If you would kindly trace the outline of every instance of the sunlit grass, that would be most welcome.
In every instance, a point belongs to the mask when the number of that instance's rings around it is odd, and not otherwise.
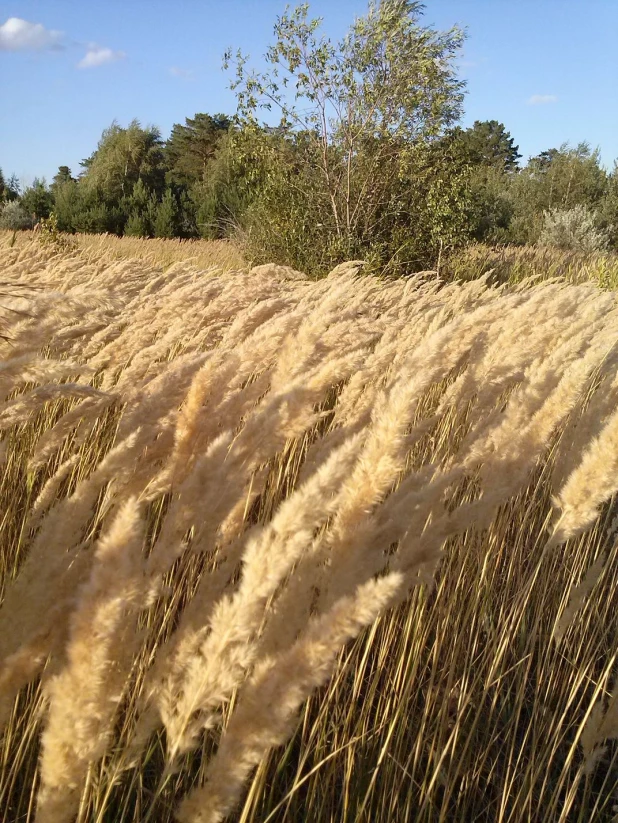
[[[516,283],[528,277],[537,277],[541,279],[560,277],[572,283],[591,281],[596,283],[603,288],[613,289],[618,288],[618,253],[585,253],[559,250],[547,247],[525,246],[511,246],[493,247],[480,244],[473,244],[449,256],[444,263],[440,274],[447,279],[471,280],[490,272],[492,281]]]
[[[413,567],[421,577],[402,603],[382,614],[342,649],[330,680],[311,694],[288,740],[257,759],[246,794],[230,818],[238,823],[375,823],[495,823],[611,823],[618,800],[618,748],[596,749],[591,718],[613,693],[618,660],[615,444],[606,429],[617,417],[616,311],[612,296],[590,287],[526,285],[522,290],[493,290],[478,282],[444,287],[432,279],[382,281],[343,271],[317,283],[279,279],[275,269],[254,275],[202,271],[172,258],[196,247],[181,242],[77,237],[83,251],[60,254],[22,234],[0,237],[7,284],[34,287],[26,312],[7,316],[9,339],[3,342],[1,427],[5,450],[0,481],[0,592],[4,595],[26,573],[25,597],[13,599],[15,613],[2,612],[2,644],[11,649],[14,613],[30,623],[33,638],[43,625],[39,665],[26,658],[19,693],[9,707],[0,747],[0,819],[38,823],[172,823],[181,798],[205,780],[225,731],[246,697],[248,676],[243,669],[188,752],[170,760],[173,724],[158,715],[142,746],[135,743],[135,725],[144,718],[143,687],[168,639],[178,636],[187,610],[208,626],[212,602],[197,600],[196,588],[235,555],[221,591],[233,598],[247,573],[245,543],[274,522],[285,500],[297,505],[263,543],[263,561],[289,525],[310,517],[306,543],[330,536],[314,566],[300,556],[258,610],[250,639],[264,638],[273,624],[284,638],[274,652],[283,656],[319,613],[319,589],[347,583],[334,572],[347,551],[361,562],[376,558],[376,576],[388,577],[401,552],[441,522],[431,552]],[[41,762],[41,735],[63,695],[50,695],[51,678],[67,674],[71,649],[97,647],[92,633],[76,638],[88,614],[94,574],[103,564],[98,543],[128,500],[138,509],[144,531],[140,571],[157,550],[167,559],[155,597],[126,609],[136,647],[109,734],[72,797],[69,783],[54,786],[65,814],[36,816],[42,764],[58,762],[96,715],[67,714]],[[462,277],[502,261],[498,280],[519,282],[524,273],[575,278],[582,262],[539,250],[490,250],[476,247],[458,265]],[[597,438],[606,435],[596,476],[584,475],[578,494],[583,503],[602,488],[598,517],[551,548],[548,543],[563,485]],[[310,506],[300,485],[342,444],[361,433],[349,471]],[[81,671],[83,690],[103,684],[97,707],[103,713],[120,695],[110,690],[125,647],[118,643],[109,649],[110,666]],[[63,363],[84,360],[93,368],[78,380],[114,396],[81,400],[70,395],[78,378],[52,378]],[[10,402],[46,380],[64,394],[12,419]],[[107,571],[118,586],[93,590],[112,609],[123,580],[116,571],[123,543]],[[597,563],[598,572],[577,612],[571,594]],[[0,693],[10,694],[19,659],[0,667]],[[177,676],[215,664],[195,648]],[[297,582],[300,603],[308,586],[315,602],[305,615],[285,593]],[[59,480],[38,521],[31,519],[41,492],[53,476]],[[58,599],[80,561],[87,567],[66,602]],[[100,467],[119,442],[126,450],[108,476]],[[243,662],[248,670],[265,656],[259,642]],[[203,268],[212,269],[215,249],[203,241]],[[258,707],[266,721],[279,706],[266,700]],[[440,478],[465,464],[465,471],[441,487]],[[269,747],[269,730],[248,728],[249,742],[262,734]],[[434,367],[433,377],[414,394],[415,383]],[[410,480],[400,508],[387,508]],[[36,462],[45,437],[55,445]],[[355,581],[356,564],[339,566]],[[229,263],[238,253],[216,246]],[[542,434],[524,440],[536,421]],[[38,565],[27,565],[31,551],[38,551]],[[96,635],[104,650],[105,624]],[[169,706],[159,685],[158,705]],[[410,414],[400,431],[396,416]],[[580,370],[591,350],[590,371]],[[371,485],[390,471],[382,488]],[[458,527],[449,516],[464,512]]]

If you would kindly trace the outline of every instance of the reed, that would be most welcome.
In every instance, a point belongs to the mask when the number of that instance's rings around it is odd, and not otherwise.
[[[618,648],[615,581],[618,566],[617,474],[618,306],[613,292],[557,278],[491,285],[491,277],[447,283],[429,272],[392,282],[363,275],[358,263],[345,264],[316,282],[279,267],[202,269],[186,261],[155,268],[133,257],[118,260],[105,248],[56,250],[0,234],[0,262],[5,289],[0,366],[2,449],[0,575],[0,806],[7,820],[38,821],[375,821],[610,821],[618,795],[618,706],[614,685]]]

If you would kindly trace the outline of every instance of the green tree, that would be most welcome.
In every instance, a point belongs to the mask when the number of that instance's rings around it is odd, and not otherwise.
[[[128,235],[147,237],[152,236],[154,231],[153,223],[158,205],[156,195],[148,189],[143,180],[139,179],[133,188],[131,195],[123,200],[123,209],[129,216],[123,232]]]
[[[54,201],[53,195],[47,186],[44,180],[35,179],[32,186],[26,189],[21,198],[21,205],[24,211],[36,219],[48,218],[52,210]]]
[[[71,173],[71,169],[67,165],[59,166],[58,171],[54,177],[51,186],[52,190],[63,184],[70,182],[74,182],[74,179]]]
[[[467,219],[470,236],[478,242],[497,243],[508,242],[510,235],[510,226],[514,211],[513,203],[509,194],[510,181],[505,171],[490,165],[480,165],[469,168],[467,199]]]
[[[155,237],[168,238],[177,236],[179,229],[179,213],[177,201],[171,189],[169,187],[165,191],[162,199],[157,208],[153,226]]]
[[[127,220],[127,214],[121,205],[103,201],[91,192],[85,191],[82,186],[78,186],[78,198],[73,218],[73,227],[76,231],[88,233],[107,233],[122,234]]]
[[[512,137],[502,124],[495,120],[487,121],[475,121],[472,127],[465,130],[459,127],[449,130],[443,139],[445,149],[467,167],[466,215],[470,236],[478,241],[487,242],[501,242],[507,239],[513,208],[509,193],[510,180],[517,172],[520,155]]]
[[[77,183],[68,166],[62,164],[54,177],[50,189],[53,199],[53,210],[58,230],[65,232],[71,232],[75,230],[75,218],[80,206],[80,198]]]
[[[167,182],[188,186],[205,179],[209,163],[215,155],[219,142],[229,129],[231,124],[230,119],[221,113],[213,116],[199,112],[192,118],[185,118],[185,125],[175,124],[165,146],[165,158],[168,169]]]
[[[554,209],[569,210],[578,205],[584,206],[593,211],[597,210],[606,193],[608,184],[607,174],[601,165],[598,150],[592,151],[588,143],[582,143],[573,148],[564,143],[559,149],[552,149],[530,159],[525,168],[510,181],[509,193],[513,206],[513,217],[510,228],[510,235],[513,242],[528,243],[537,242],[543,229],[545,211]]]
[[[125,225],[124,233],[126,236],[147,237],[149,236],[150,232],[147,220],[144,216],[138,213],[131,213]]]
[[[464,160],[475,166],[491,167],[500,171],[512,172],[518,168],[518,162],[521,156],[513,138],[502,123],[495,120],[485,121],[476,120],[471,128],[465,129],[457,127],[451,131],[450,135],[454,142],[455,150],[461,152]]]
[[[61,180],[57,174],[54,178],[51,189],[53,194],[54,204],[53,209],[59,230],[65,232],[73,232],[82,227],[80,215],[87,210],[87,203],[82,188],[74,178]]]
[[[130,196],[136,183],[141,179],[148,188],[158,194],[162,194],[164,188],[165,170],[163,152],[163,144],[159,130],[153,126],[142,128],[138,120],[133,120],[125,129],[115,122],[104,131],[95,152],[88,158],[82,162],[85,171],[80,182],[87,190],[96,192],[102,201],[108,204],[118,204],[122,198]]]
[[[16,200],[19,198],[21,191],[20,185],[15,175],[12,175],[7,182],[0,169],[0,201],[8,202]]]
[[[413,189],[416,179],[434,177],[429,189],[448,197],[458,188],[442,177],[442,169],[430,169],[425,165],[431,155],[427,147],[460,117],[464,84],[457,76],[454,61],[464,39],[457,27],[443,33],[421,25],[422,4],[411,0],[385,0],[370,5],[367,15],[355,21],[342,41],[336,45],[320,34],[320,21],[309,19],[306,3],[276,20],[274,45],[267,51],[265,72],[248,71],[246,58],[237,53],[235,82],[240,127],[237,149],[242,157],[259,161],[257,194],[247,214],[247,231],[255,258],[279,248],[280,261],[315,269],[343,259],[364,255],[393,271],[412,260],[429,262],[444,240],[435,233],[404,241],[404,226],[434,225],[415,211],[436,208],[436,224],[440,225],[446,204],[438,197],[428,197],[420,205]],[[270,135],[261,125],[258,118],[262,109],[279,111],[279,123]]]
[[[225,237],[237,231],[257,189],[264,184],[265,165],[260,157],[254,158],[245,152],[250,146],[252,140],[241,140],[234,130],[229,130],[219,139],[215,153],[208,163],[206,175],[192,186],[186,199],[181,198],[182,220],[186,221],[183,233],[189,236],[196,232],[204,238],[215,239]]]
[[[107,232],[122,234],[133,207],[132,200],[134,189],[140,182],[157,198],[162,195],[165,185],[165,170],[162,139],[157,128],[150,126],[143,129],[137,120],[133,120],[125,129],[115,122],[104,131],[95,152],[82,163],[84,170],[77,183],[78,195],[78,207],[74,211],[72,219],[75,230],[90,232]],[[61,184],[63,188],[71,184],[69,180]]]
[[[599,227],[605,232],[609,239],[610,248],[618,251],[618,161],[615,161],[612,172],[608,175],[606,192],[599,204],[597,219]]]

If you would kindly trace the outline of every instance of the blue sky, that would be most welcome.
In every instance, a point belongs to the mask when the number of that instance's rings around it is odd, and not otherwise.
[[[159,126],[165,138],[174,124],[199,111],[233,113],[236,108],[228,77],[221,69],[221,57],[227,46],[239,47],[259,60],[271,40],[273,22],[286,6],[285,0],[104,0],[0,0],[0,165],[6,177],[12,173],[28,184],[36,175],[51,178],[61,163],[79,172],[79,161],[94,151],[102,130],[115,119],[125,126],[132,118]],[[618,156],[618,0],[427,0],[424,21],[442,29],[458,24],[468,30],[460,69],[468,84],[463,125],[471,124],[476,119],[498,119],[511,133],[525,158],[563,142],[587,141],[600,148],[603,162],[609,167]],[[343,34],[352,20],[366,11],[366,0],[314,0],[310,4],[313,14],[324,18],[324,29],[335,39]]]

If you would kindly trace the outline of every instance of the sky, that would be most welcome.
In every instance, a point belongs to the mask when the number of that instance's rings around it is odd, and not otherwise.
[[[37,175],[50,181],[60,164],[80,172],[79,162],[93,152],[103,130],[114,120],[125,126],[135,117],[144,125],[155,124],[166,138],[173,125],[198,112],[234,114],[235,98],[229,87],[230,76],[220,68],[226,47],[239,48],[258,66],[272,38],[273,23],[287,6],[283,0],[7,0],[0,0],[0,167],[7,178],[13,173],[27,186]],[[602,162],[609,168],[618,157],[618,0],[425,0],[424,24],[443,30],[457,24],[468,33],[458,67],[467,84],[463,125],[492,118],[505,124],[525,159],[551,147],[584,141],[600,149]],[[325,33],[337,41],[355,18],[366,13],[367,0],[311,0],[312,16],[322,17]]]

